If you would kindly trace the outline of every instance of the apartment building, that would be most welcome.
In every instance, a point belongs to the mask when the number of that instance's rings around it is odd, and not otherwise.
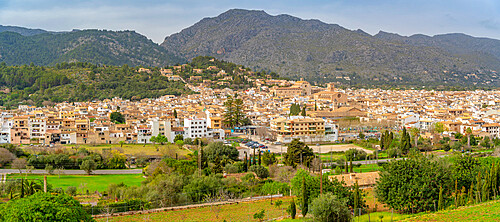
[[[44,144],[45,142],[46,121],[46,119],[44,118],[29,118],[28,122],[29,132],[29,136],[32,143],[40,143]]]
[[[328,135],[329,136],[325,137],[325,120],[318,118],[314,118],[298,116],[293,116],[289,118],[278,118],[271,121],[270,126],[271,131],[277,135],[277,141],[285,143],[288,143],[297,138],[304,142],[314,142],[327,141],[326,138],[335,138],[335,134],[338,139],[338,128],[328,124],[329,130]]]
[[[184,137],[187,138],[193,138],[191,139],[198,138],[202,138],[211,137],[208,132],[207,127],[208,129],[207,120],[203,118],[185,118],[184,121]]]

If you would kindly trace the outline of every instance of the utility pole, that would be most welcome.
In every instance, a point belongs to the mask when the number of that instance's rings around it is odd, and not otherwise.
[[[198,149],[199,147],[198,154],[198,162],[199,172],[199,176],[201,176],[202,166],[201,162],[202,158],[201,157],[202,153],[202,149],[200,144],[201,140],[198,140]]]
[[[323,194],[323,188],[322,184],[323,182],[322,177],[323,179],[322,173],[323,175],[322,170],[323,168],[322,167],[321,152],[321,146],[320,148],[319,144],[316,144],[319,148],[320,153],[319,154],[320,171],[320,194]]]
[[[45,174],[44,179],[44,192],[47,193],[47,177]]]

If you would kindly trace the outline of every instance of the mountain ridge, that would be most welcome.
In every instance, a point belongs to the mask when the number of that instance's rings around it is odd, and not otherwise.
[[[177,57],[164,48],[153,42],[142,35],[133,31],[111,31],[103,30],[90,29],[86,30],[74,30],[70,32],[56,34],[47,32],[34,35],[24,36],[18,33],[10,32],[0,32],[0,62],[5,62],[9,65],[16,65],[29,64],[32,62],[36,65],[52,65],[63,62],[88,62],[96,64],[119,65],[127,64],[134,66],[144,65],[147,66],[164,66],[182,62],[186,60]]]
[[[305,20],[288,15],[269,15],[263,11],[236,9],[231,9],[215,17],[205,18],[178,33],[167,36],[161,45],[179,56],[189,59],[199,55],[209,55],[247,66],[257,70],[262,69],[278,72],[282,76],[297,78],[304,77],[311,81],[322,82],[348,78],[350,84],[373,82],[396,84],[408,83],[413,84],[425,83],[456,84],[497,84],[493,70],[500,70],[500,60],[494,50],[498,40],[490,39],[480,39],[480,47],[473,44],[477,42],[475,37],[468,37],[458,43],[451,41],[448,35],[433,37],[429,40],[424,35],[416,35],[406,38],[397,34],[390,39],[381,35],[371,35],[361,30],[350,30],[336,24],[329,24],[316,20]],[[459,48],[457,45],[468,38],[472,38],[472,42],[468,44],[468,48]],[[471,81],[466,75],[478,76],[477,80]],[[451,49],[445,48],[453,45]]]

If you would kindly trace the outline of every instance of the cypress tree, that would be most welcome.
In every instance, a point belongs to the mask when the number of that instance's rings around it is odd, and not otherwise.
[[[352,158],[350,161],[350,172],[353,173],[354,171],[353,172],[353,167]]]
[[[245,155],[243,167],[243,171],[246,172],[248,171],[248,160],[247,153],[245,150]]]
[[[261,152],[259,149],[258,156],[258,164],[260,167],[261,163]]]
[[[387,131],[383,132],[381,135],[380,142],[380,146],[381,150],[384,150],[385,149],[386,135]]]
[[[359,206],[360,198],[360,192],[358,183],[356,180],[354,190],[354,207],[353,205],[354,210],[354,214],[356,214],[358,206]]]
[[[304,105],[302,110],[301,113],[302,116],[306,116],[306,105]]]
[[[305,219],[305,217],[308,211],[308,194],[306,185],[305,180],[305,178],[303,178],[302,183],[302,214]]]
[[[439,192],[438,205],[438,210],[442,210],[444,206],[442,205],[444,204],[443,199],[443,190],[441,185],[440,188]]]
[[[296,205],[294,200],[293,198],[291,204],[290,202],[289,212],[292,219],[295,219],[296,213]]]
[[[457,180],[455,180],[455,191],[454,195],[455,203],[455,207],[458,208],[458,193]]]
[[[481,202],[481,187],[482,189],[481,180],[481,176],[480,172],[479,172],[476,179],[477,182],[476,187],[476,204]]]
[[[469,197],[468,204],[470,204],[474,203],[474,194],[473,196],[474,188],[474,182],[472,182],[469,190]]]

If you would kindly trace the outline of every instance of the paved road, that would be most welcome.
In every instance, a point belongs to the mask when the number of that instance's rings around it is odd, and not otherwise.
[[[353,161],[353,164],[363,164],[361,165],[370,164],[376,164],[378,162],[388,162],[394,160],[399,160],[403,158],[390,158],[388,159],[371,160],[369,160]],[[331,164],[331,162],[328,162],[323,164],[326,166],[330,166]]]
[[[348,150],[353,148],[361,150],[363,150],[368,154],[374,153],[372,152],[374,151],[357,146],[353,144],[349,144],[327,145],[319,145],[321,146],[312,145],[308,144],[309,147],[312,148],[315,153],[341,152],[344,152]],[[259,137],[251,135],[252,136],[244,135],[246,136],[252,140],[268,146],[268,148],[267,149],[274,153],[282,153],[280,152],[286,153],[287,151],[287,146],[285,145],[275,145],[269,142],[261,142],[259,138]],[[244,148],[248,148],[245,145],[241,144]]]
[[[94,176],[95,175],[102,175],[123,174],[142,174],[142,169],[127,169],[123,170],[97,170],[93,171]],[[82,170],[63,170],[62,174],[73,175],[82,175],[86,174],[86,172]],[[0,169],[0,174],[9,173],[9,174],[14,173],[19,173],[19,170],[15,169]],[[48,173],[44,170],[32,170],[31,174],[46,174]],[[26,173],[26,170],[22,170],[23,173]]]

